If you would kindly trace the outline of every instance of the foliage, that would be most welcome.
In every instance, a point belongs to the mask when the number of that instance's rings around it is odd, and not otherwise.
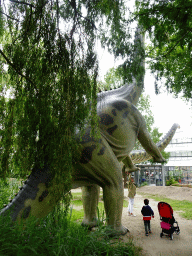
[[[83,133],[83,128],[86,123],[92,126],[92,136],[98,136],[96,110],[96,81],[98,69],[98,63],[95,48],[96,39],[100,39],[102,46],[107,48],[117,56],[126,56],[130,51],[131,45],[129,41],[130,36],[125,17],[126,8],[123,1],[60,1],[56,0],[48,1],[37,0],[25,2],[11,0],[7,8],[0,2],[0,65],[1,69],[0,76],[0,94],[1,98],[0,111],[1,128],[0,135],[1,139],[0,150],[1,157],[0,170],[0,177],[5,179],[9,175],[18,175],[23,178],[33,169],[43,170],[49,168],[56,177],[57,184],[62,180],[63,194],[70,189],[70,184],[72,168],[72,162],[79,157],[75,140],[76,132]]]
[[[180,170],[177,166],[174,171],[169,171],[168,174],[169,177],[167,183],[168,185],[177,184],[179,181],[180,180],[183,178],[183,170]]]
[[[166,186],[170,186],[174,184],[177,184],[179,182],[177,181],[172,177],[171,177],[167,180],[166,181]]]
[[[4,205],[7,205],[8,201],[8,200],[13,198],[16,192],[17,193],[19,189],[19,188],[22,184],[22,181],[17,179],[6,179],[4,180],[0,180],[0,196],[1,194],[0,201],[0,209],[2,209]]]
[[[154,118],[151,108],[152,110],[150,99],[150,97],[151,96],[142,94],[139,100],[137,107],[140,112],[141,112],[143,117],[144,117],[149,133],[153,135],[153,140],[158,140],[158,139],[162,134],[159,133],[157,128],[152,128],[154,124]],[[158,141],[154,141],[155,143]]]
[[[6,181],[2,182],[4,181],[0,181],[0,195],[1,193],[0,202],[0,209],[4,208],[3,207],[3,205],[7,204],[7,201],[10,195],[10,190],[8,182]]]
[[[119,73],[117,68],[116,70],[114,67],[112,69],[111,67],[104,77],[105,82],[104,80],[103,88],[101,89],[108,89],[106,90],[117,88],[122,85],[122,81],[123,81],[122,77]]]
[[[148,186],[148,182],[142,182],[140,185],[140,187],[147,186]]]
[[[48,167],[61,178],[66,179],[66,190],[70,175],[72,168],[72,159],[77,146],[74,142],[74,137],[76,133],[76,127],[81,132],[85,123],[91,124],[93,136],[97,135],[96,100],[96,81],[98,69],[97,55],[95,51],[96,38],[100,40],[102,46],[107,48],[116,58],[122,56],[129,64],[129,78],[133,74],[138,76],[137,61],[134,62],[134,47],[131,40],[130,29],[127,22],[128,8],[125,7],[124,1],[60,1],[56,0],[48,1],[37,0],[25,2],[11,0],[7,8],[2,3],[0,13],[0,41],[2,46],[0,50],[0,63],[1,67],[0,80],[0,92],[1,100],[0,115],[2,127],[0,151],[1,157],[0,175],[3,179],[9,174],[18,173],[22,178],[34,168],[44,169]],[[90,101],[92,107],[90,112]]]
[[[165,85],[170,92],[178,93],[183,90],[185,97],[190,98],[192,97],[192,73],[191,69],[192,63],[191,53],[192,45],[192,36],[191,32],[192,26],[192,2],[188,0],[184,2],[181,0],[154,0],[156,1],[148,0],[143,1],[137,0],[136,3],[135,19],[136,17],[142,25],[144,30],[149,32],[151,43],[146,52],[146,56],[149,57],[149,64],[152,71],[156,76],[156,91],[158,94],[160,87],[160,82],[164,83],[163,76],[166,80]]]
[[[12,169],[17,170],[22,177],[33,168],[43,169],[48,167],[61,178],[62,176],[67,190],[69,186],[70,174],[72,158],[72,152],[76,145],[72,142],[75,124],[82,126],[83,121],[87,115],[89,109],[85,106],[84,97],[87,96],[88,102],[94,92],[95,77],[91,82],[89,70],[93,68],[92,76],[96,77],[97,68],[95,62],[89,63],[83,62],[80,58],[81,52],[76,53],[77,49],[75,45],[73,36],[69,37],[69,34],[60,32],[60,18],[63,13],[59,11],[61,7],[57,6],[58,2],[49,2],[39,1],[25,5],[13,1],[9,7],[9,16],[13,18],[8,20],[6,28],[9,32],[11,39],[3,45],[3,52],[1,54],[9,65],[8,72],[9,80],[8,82],[13,94],[12,98],[5,102],[2,137],[1,158],[1,177],[5,177]],[[92,54],[91,47],[87,54]],[[91,33],[90,33],[87,37],[90,41]],[[6,90],[6,84],[3,89]]]
[[[183,177],[183,170],[178,168],[179,167],[175,167],[174,174],[173,176],[177,182],[178,181],[181,180]]]

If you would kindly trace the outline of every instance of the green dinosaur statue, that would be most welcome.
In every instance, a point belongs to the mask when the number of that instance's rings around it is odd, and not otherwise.
[[[149,157],[153,158],[155,162],[165,162],[160,152],[169,142],[173,136],[176,125],[171,131],[164,141],[157,145],[154,144],[147,130],[144,119],[135,106],[142,91],[142,86],[143,80],[138,81],[134,78],[132,84],[124,86],[115,90],[98,93],[97,104],[97,113],[100,119],[99,124],[100,138],[96,139],[90,135],[91,128],[89,126],[85,127],[85,132],[80,141],[80,137],[77,131],[76,138],[79,143],[79,149],[80,157],[73,165],[72,182],[73,188],[82,187],[83,195],[84,219],[82,224],[91,227],[97,225],[97,219],[96,214],[100,187],[102,187],[104,203],[107,220],[107,224],[120,234],[126,234],[127,228],[122,226],[121,222],[124,192],[122,178],[122,169],[120,164],[121,160],[132,172],[138,170],[133,164],[140,162]],[[10,214],[13,221],[25,220],[30,216],[34,216],[38,218],[46,216],[55,206],[59,200],[61,195],[61,189],[62,184],[55,184],[51,171],[48,167],[43,171],[34,168],[22,188],[12,201],[0,212],[0,216]],[[134,147],[136,139],[140,141],[145,150],[142,152],[135,152],[131,153]],[[50,181],[53,181],[55,194],[51,193]],[[139,156],[142,160],[138,160]]]

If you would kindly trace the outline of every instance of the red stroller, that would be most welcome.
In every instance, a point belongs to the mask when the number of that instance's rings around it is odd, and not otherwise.
[[[160,234],[161,239],[162,237],[164,234],[164,233],[168,235],[172,241],[173,239],[173,235],[174,231],[177,235],[180,233],[180,229],[179,228],[178,223],[175,219],[173,215],[173,210],[171,206],[168,203],[164,202],[159,202],[158,205],[158,209],[160,217],[161,223],[160,223],[162,230],[162,232]]]

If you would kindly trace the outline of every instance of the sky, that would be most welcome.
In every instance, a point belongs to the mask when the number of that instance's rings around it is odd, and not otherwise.
[[[191,103],[188,103],[181,99],[181,94],[178,98],[174,98],[174,94],[168,94],[166,91],[158,95],[155,94],[154,82],[154,78],[150,71],[146,69],[144,85],[145,89],[145,94],[150,95],[151,105],[151,109],[153,113],[155,121],[154,127],[157,127],[162,134],[164,135],[167,133],[174,123],[178,123],[180,125],[180,129],[178,129],[174,137],[174,138],[185,137],[192,137],[192,108]],[[102,80],[104,79],[104,76],[111,67],[117,66],[118,63],[114,61],[113,56],[106,51],[99,48],[99,64],[100,68],[99,75],[99,79]]]

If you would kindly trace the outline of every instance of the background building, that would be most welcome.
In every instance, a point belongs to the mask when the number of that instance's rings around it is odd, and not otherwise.
[[[144,182],[149,185],[160,186],[166,185],[166,181],[175,180],[183,184],[192,184],[192,137],[186,137],[184,132],[178,130],[170,143],[166,148],[165,151],[170,153],[170,157],[167,164],[163,166],[160,164],[155,164],[151,165],[150,163],[145,165],[139,164],[138,166],[141,170],[138,172],[134,173],[135,183],[139,186]]]
[[[165,151],[170,153],[170,157],[168,162],[165,166],[165,172],[166,172],[165,176],[168,177],[174,176],[174,177],[178,176],[182,176],[180,178],[182,183],[192,183],[192,137],[186,137],[184,133],[183,132],[178,130],[170,143],[167,147]]]

